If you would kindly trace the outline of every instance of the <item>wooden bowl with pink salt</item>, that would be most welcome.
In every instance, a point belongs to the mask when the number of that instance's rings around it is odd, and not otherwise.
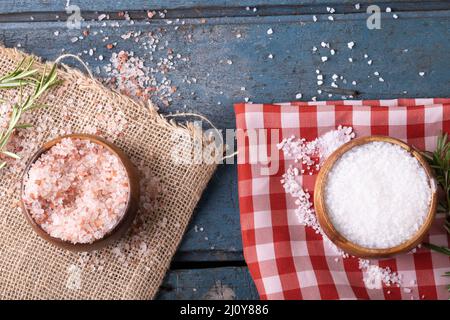
[[[131,225],[137,213],[140,195],[138,171],[123,151],[113,144],[97,136],[81,134],[74,134],[61,137],[46,143],[29,161],[22,179],[21,206],[28,222],[41,237],[51,243],[65,249],[75,251],[88,251],[101,249],[121,237]]]
[[[324,232],[333,243],[347,253],[359,257],[378,258],[407,252],[417,247],[428,232],[434,219],[437,206],[437,189],[433,172],[419,151],[400,140],[385,136],[369,136],[355,139],[343,145],[330,155],[323,165],[317,177],[314,194],[314,205],[318,221]]]

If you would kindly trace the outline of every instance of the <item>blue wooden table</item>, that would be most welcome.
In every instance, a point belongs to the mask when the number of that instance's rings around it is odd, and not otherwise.
[[[354,91],[357,99],[450,96],[450,5],[448,1],[381,0],[377,1],[317,0],[254,0],[245,2],[236,0],[155,0],[151,1],[137,0],[119,1],[93,0],[1,0],[0,5],[0,42],[9,47],[17,46],[26,51],[52,60],[64,53],[79,54],[100,77],[106,77],[104,67],[113,53],[121,50],[134,51],[135,56],[148,57],[148,50],[131,39],[120,37],[129,31],[156,32],[160,34],[160,41],[187,59],[166,74],[178,90],[169,106],[161,106],[161,113],[196,112],[209,118],[220,128],[235,128],[232,103],[248,100],[255,102],[292,101],[301,94],[306,101],[316,96],[317,100],[338,99]],[[160,299],[178,299],[225,298],[256,299],[258,296],[243,259],[239,222],[236,166],[223,164],[215,174],[198,207],[159,294]],[[66,25],[67,15],[65,8],[67,4],[78,6],[84,19],[80,29],[68,29]],[[368,30],[366,7],[376,3],[381,9],[381,29]],[[331,86],[333,73],[342,77],[338,89]],[[317,68],[325,76],[324,84],[319,86],[316,77]],[[147,15],[148,10],[161,11],[150,20]],[[110,18],[98,22],[98,15],[108,14]],[[128,11],[132,21],[124,20],[123,11]],[[106,48],[106,43],[116,43],[113,50]],[[168,52],[156,52],[152,55],[164,57]],[[348,42],[354,42],[353,50],[348,48]],[[91,48],[96,48],[94,55],[88,54]],[[149,66],[155,61],[145,60]],[[90,35],[82,36],[87,29]],[[76,63],[67,62],[78,68]]]

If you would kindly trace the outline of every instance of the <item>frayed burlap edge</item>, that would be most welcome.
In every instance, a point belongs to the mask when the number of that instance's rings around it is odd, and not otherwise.
[[[68,252],[47,243],[35,234],[16,207],[18,196],[17,192],[7,193],[8,189],[13,191],[20,173],[7,180],[0,175],[0,191],[5,192],[0,205],[0,298],[5,299],[151,299],[155,296],[184,233],[193,211],[203,191],[216,168],[217,164],[173,164],[168,161],[168,155],[173,145],[168,139],[174,132],[181,133],[181,139],[176,142],[186,148],[190,147],[190,140],[198,133],[192,123],[178,124],[173,120],[168,121],[151,105],[146,106],[103,86],[99,81],[90,78],[77,70],[64,66],[64,70],[60,67],[57,74],[64,82],[64,90],[56,88],[42,98],[43,102],[53,106],[49,109],[41,111],[55,117],[54,126],[62,129],[69,124],[73,126],[74,131],[81,132],[90,125],[90,119],[96,115],[96,104],[108,103],[124,113],[130,123],[130,129],[125,129],[123,137],[105,136],[128,153],[133,160],[144,164],[150,168],[154,175],[162,181],[165,191],[159,201],[161,205],[146,213],[147,224],[143,234],[149,246],[148,254],[140,256],[127,246],[131,239],[123,239],[123,248],[129,248],[126,253],[133,257],[129,263],[118,262],[112,246],[95,253],[94,260],[102,262],[90,268],[80,265],[80,254]],[[25,57],[30,56],[15,49],[8,49],[0,46],[0,75],[8,72]],[[69,120],[61,119],[57,105],[70,105],[73,99],[75,105],[71,110]],[[37,57],[35,66],[42,70],[44,66]]]

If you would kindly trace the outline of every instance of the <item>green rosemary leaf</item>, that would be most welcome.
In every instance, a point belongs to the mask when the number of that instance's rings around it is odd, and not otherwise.
[[[38,73],[38,69],[29,70],[34,62],[34,59],[28,59],[28,62],[26,63],[27,59],[23,59],[19,65],[17,66],[15,70],[1,77],[0,78],[0,89],[5,89],[16,88],[35,83],[37,80],[33,77]],[[24,69],[21,67],[25,65]]]
[[[16,159],[20,159],[20,155],[19,157],[17,154],[7,151],[2,151],[2,155],[3,154],[9,157]]]
[[[428,248],[440,253],[450,256],[450,248],[442,247],[444,246],[439,246],[432,244],[428,243],[424,243],[424,245]]]
[[[27,85],[27,83],[23,81],[13,81],[11,82],[7,81],[9,82],[0,83],[0,89],[10,89],[20,87],[24,85]]]
[[[25,124],[17,124],[15,127],[15,129],[26,129],[34,126],[32,124],[28,124],[24,123]]]
[[[47,75],[47,66],[45,66],[43,71],[40,75],[38,69],[32,69],[35,60],[31,58],[29,59],[23,59],[16,68],[15,70],[5,75],[0,77],[0,89],[4,89],[19,88],[19,101],[17,104],[13,105],[8,126],[4,132],[0,132],[0,152],[6,156],[16,159],[20,159],[19,156],[11,152],[5,150],[6,146],[15,130],[18,129],[25,129],[31,127],[31,124],[19,123],[23,113],[29,111],[45,106],[45,105],[37,103],[37,100],[50,88],[60,83],[57,77],[57,69],[55,64]],[[34,85],[34,93],[30,94],[24,99],[23,95],[24,95],[23,87],[29,85]],[[6,166],[6,162],[1,162],[0,169],[4,168]]]

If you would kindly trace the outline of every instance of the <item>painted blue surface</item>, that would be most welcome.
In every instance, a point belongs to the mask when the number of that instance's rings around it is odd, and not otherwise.
[[[404,7],[411,8],[420,6],[419,1],[409,0],[398,0],[394,1],[388,0],[361,0],[357,1],[351,0],[280,0],[273,1],[269,0],[250,0],[246,1],[238,0],[138,0],[117,0],[113,1],[107,0],[71,0],[69,3],[91,11],[107,11],[136,10],[181,9],[214,7],[219,8],[240,7],[244,8],[248,6],[253,9],[255,7],[262,10],[268,6],[280,7],[290,6],[313,7],[324,7],[328,6],[337,7],[343,6],[347,10],[353,9],[355,3],[359,3],[363,9],[366,5],[374,4],[383,5],[388,5],[393,8],[400,9]],[[2,0],[0,3],[0,12],[5,12],[9,13],[16,12],[65,12],[66,0],[55,1],[45,0]],[[428,3],[443,3],[446,1],[431,0],[421,2]]]
[[[225,299],[229,300],[234,299],[244,300],[253,299],[259,299],[258,294],[255,288],[252,280],[246,268],[238,267],[224,267],[226,268],[179,270],[171,271],[167,276],[157,298],[162,300],[183,299]]]
[[[64,2],[2,0],[0,4],[0,41],[9,47],[20,45],[22,49],[48,59],[54,59],[64,52],[77,53],[96,47],[97,51],[94,57],[82,53],[83,58],[93,70],[106,64],[112,52],[106,49],[102,37],[109,36],[108,43],[117,42],[116,50],[134,50],[136,55],[145,57],[145,50],[141,49],[131,40],[124,40],[119,36],[130,30],[153,31],[163,29],[163,38],[176,53],[189,57],[189,61],[178,65],[167,75],[179,89],[171,106],[161,108],[161,113],[182,112],[195,112],[207,116],[220,128],[235,128],[232,104],[248,98],[254,102],[294,101],[297,93],[302,93],[305,101],[315,96],[319,99],[341,99],[340,93],[329,97],[325,90],[332,90],[330,78],[334,74],[343,75],[348,83],[338,82],[340,88],[360,91],[358,98],[450,97],[450,10],[420,11],[423,5],[412,1],[397,1],[391,6],[401,11],[397,20],[387,13],[382,14],[381,30],[367,30],[365,13],[355,13],[348,1],[341,5],[332,22],[327,19],[326,5],[343,2],[311,0],[299,2],[306,7],[303,12],[271,3],[266,16],[242,15],[242,9],[227,11],[211,8],[204,12],[208,14],[207,20],[193,18],[174,21],[170,26],[164,20],[136,21],[134,25],[120,20],[120,28],[103,27],[103,22],[85,22],[83,29],[89,24],[91,33],[86,39],[72,43],[70,38],[80,35],[80,30],[69,30],[63,21],[40,22],[39,19],[54,18],[56,11],[63,11]],[[169,272],[160,298],[202,298],[217,281],[231,286],[239,298],[253,298],[255,293],[246,269],[234,263],[242,264],[242,249],[239,224],[236,167],[229,164],[218,169],[200,202],[174,261],[187,268],[192,261],[224,263],[207,269],[175,270]],[[127,1],[83,1],[71,1],[90,11],[140,10],[165,3],[166,8],[175,8],[174,14],[189,15],[183,10],[198,6],[204,9],[208,6],[240,7],[240,1]],[[26,21],[22,16],[8,15],[9,23],[2,19],[1,13],[22,12],[42,12],[37,20],[26,22],[11,22],[11,20]],[[319,88],[316,82],[316,68],[325,76],[325,84]],[[328,42],[337,53],[333,56],[320,43]],[[183,82],[185,76],[197,78],[197,82],[189,85]],[[429,7],[446,3],[441,1],[427,1]],[[317,15],[318,22],[313,22],[311,12],[323,12]],[[354,50],[349,50],[346,44],[351,41],[355,42]],[[290,5],[298,2],[287,0],[276,3]],[[330,59],[325,63],[321,62],[321,57],[326,55]],[[378,72],[385,81],[381,82],[373,72]],[[104,56],[103,62],[96,58],[100,54]],[[273,35],[266,34],[269,28],[273,29]],[[270,2],[253,1],[259,5]],[[75,62],[67,61],[71,65],[79,67]],[[318,49],[316,53],[311,52],[315,45]],[[199,287],[198,292],[187,289]],[[94,36],[94,31],[104,31]],[[349,57],[354,59],[353,63],[348,62]],[[426,72],[422,78],[418,72]],[[358,1],[363,4],[372,1]]]

